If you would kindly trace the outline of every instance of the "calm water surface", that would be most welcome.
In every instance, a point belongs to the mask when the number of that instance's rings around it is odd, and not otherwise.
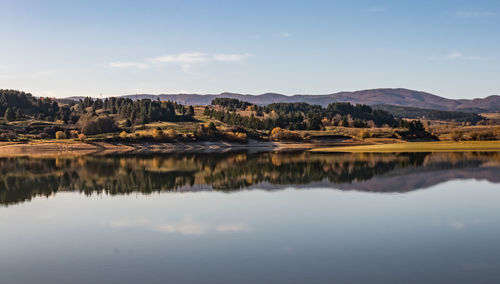
[[[299,153],[223,154],[116,157],[91,157],[44,159],[24,158],[0,159],[0,283],[500,283],[500,153],[319,154]]]

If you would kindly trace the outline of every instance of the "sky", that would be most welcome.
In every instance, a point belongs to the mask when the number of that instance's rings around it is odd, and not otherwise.
[[[110,96],[143,93],[156,94],[189,93],[212,94],[227,92],[254,94],[273,92],[287,95],[300,94],[320,94],[376,88],[406,88],[424,91],[450,98],[472,98],[500,94],[500,1],[431,0],[427,1],[305,1],[253,0],[207,1],[92,1],[46,1],[0,0],[0,88],[22,90],[37,96],[63,97],[72,96]]]

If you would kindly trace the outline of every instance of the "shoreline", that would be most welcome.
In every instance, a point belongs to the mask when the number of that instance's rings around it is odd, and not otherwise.
[[[102,142],[56,141],[46,141],[23,143],[16,143],[8,142],[0,144],[0,158],[19,157],[83,156],[90,155],[102,156],[109,155],[173,154],[178,153],[222,153],[236,151],[247,151],[251,153],[277,151],[308,151],[318,153],[367,153],[371,152],[376,153],[430,152],[495,152],[500,151],[500,141],[477,141],[455,142],[446,141],[432,142],[415,142],[385,141],[385,143],[378,143],[374,141],[341,140],[331,141],[285,142],[263,141],[251,140],[244,144],[238,143],[218,141],[163,143],[146,142],[140,143]]]
[[[319,147],[328,147],[344,145],[353,145],[353,142],[320,142],[316,141],[308,142],[279,142],[250,140],[247,144],[218,141],[190,142],[186,143],[156,143],[152,142],[134,143],[108,142],[90,142],[68,141],[48,141],[24,143],[8,143],[0,144],[0,157],[19,157],[26,156],[33,157],[56,156],[74,156],[97,155],[122,155],[155,154],[190,153],[222,153],[230,151],[236,151],[245,150],[251,152],[280,151],[297,150],[307,150]]]

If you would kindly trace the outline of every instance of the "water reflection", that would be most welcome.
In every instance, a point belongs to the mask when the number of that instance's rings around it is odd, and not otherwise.
[[[375,192],[405,192],[429,187],[452,179],[482,179],[497,183],[500,179],[498,172],[500,168],[500,153],[415,153],[393,154],[317,154],[304,152],[251,154],[241,152],[220,154],[182,154],[155,156],[100,157],[88,156],[73,158],[8,158],[0,159],[0,204],[7,205],[27,201],[36,196],[47,196],[64,191],[79,191],[89,195],[97,193],[106,193],[112,195],[140,192],[146,194],[155,192],[215,190],[228,192],[243,189],[257,188],[267,190],[273,190],[289,187],[329,187],[345,190],[355,190]]]

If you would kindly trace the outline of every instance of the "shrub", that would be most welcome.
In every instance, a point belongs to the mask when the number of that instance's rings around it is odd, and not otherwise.
[[[0,135],[0,139],[3,140],[12,140],[16,138],[17,138],[17,137],[16,133],[11,130],[9,130],[9,131],[1,133]]]
[[[56,132],[58,129],[55,127],[45,127],[43,130],[43,132],[47,134],[47,136],[52,137],[54,137]]]
[[[152,136],[154,140],[158,141],[162,141],[165,137],[165,136],[163,132],[160,128],[157,128],[152,131]]]
[[[452,140],[457,141],[465,140],[464,139],[464,135],[463,131],[458,130],[454,130],[451,132],[451,136]]]
[[[358,135],[360,139],[364,139],[363,140],[367,138],[371,137],[371,135],[368,131],[364,130],[361,130]]]
[[[200,138],[201,139],[209,139],[218,138],[220,135],[220,133],[213,122],[210,122],[208,126],[206,126],[202,124],[200,124],[196,132],[196,137]]]
[[[247,134],[242,132],[235,132],[229,131],[225,133],[225,135],[226,139],[230,141],[243,143],[247,142]]]
[[[128,138],[128,133],[126,131],[122,131],[119,135],[120,138],[124,140]]]
[[[55,138],[58,139],[66,139],[66,134],[62,131],[57,131],[55,134]]]
[[[268,137],[272,140],[301,140],[301,138],[299,134],[295,132],[285,129],[279,127],[275,127],[270,133],[270,137]]]
[[[471,132],[470,135],[471,139],[476,141],[477,140],[494,140],[498,139],[498,138],[492,130],[486,130],[488,131],[475,132]]]
[[[91,135],[111,132],[115,130],[116,128],[114,120],[109,117],[105,116],[99,116],[101,117],[93,118],[87,118],[81,121],[81,131],[86,135]]]
[[[77,130],[70,130],[69,132],[69,136],[67,137],[74,138],[78,138],[79,134]]]
[[[169,139],[174,140],[176,139],[178,134],[177,133],[175,130],[176,129],[169,129],[166,131],[166,135]]]

